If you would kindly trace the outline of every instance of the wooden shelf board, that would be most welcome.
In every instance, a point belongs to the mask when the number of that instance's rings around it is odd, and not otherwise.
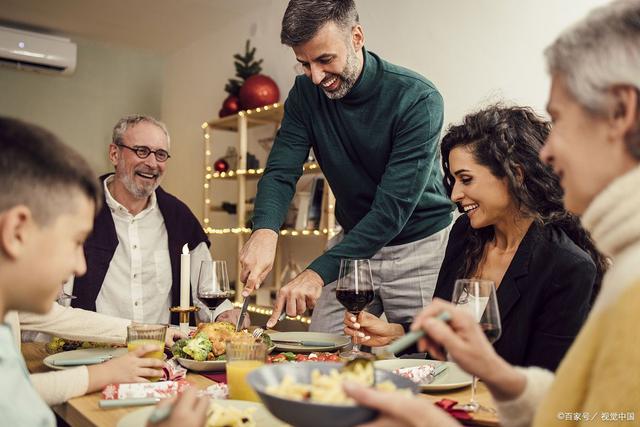
[[[264,111],[263,106],[258,113],[257,109],[242,111],[233,115],[218,119],[213,120],[208,122],[209,128],[228,131],[237,131],[238,129],[239,115],[242,113],[247,119],[247,125],[249,128],[253,127],[262,126],[266,124],[277,124],[281,122],[284,112],[283,104],[277,104],[277,107],[267,106],[270,108]]]

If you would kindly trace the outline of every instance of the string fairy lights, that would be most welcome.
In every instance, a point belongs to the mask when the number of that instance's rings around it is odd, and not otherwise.
[[[209,235],[224,235],[235,236],[238,240],[239,246],[244,240],[246,235],[250,234],[252,230],[243,226],[244,221],[238,214],[238,227],[214,228],[211,216],[211,212],[223,211],[220,206],[214,206],[215,200],[212,194],[213,186],[213,180],[238,180],[239,199],[244,198],[244,181],[248,179],[259,179],[264,173],[264,168],[252,168],[231,170],[219,172],[213,170],[213,163],[212,130],[218,130],[239,132],[241,140],[246,137],[246,131],[248,126],[258,126],[270,123],[277,127],[282,119],[284,111],[284,105],[279,102],[254,109],[241,111],[236,114],[200,124],[203,134],[204,150],[203,199],[204,203],[202,220],[204,232]],[[327,205],[327,212],[330,216],[328,228],[299,230],[293,229],[286,229],[280,230],[279,234],[287,239],[294,238],[322,237],[327,238],[333,237],[337,233],[333,228],[334,198],[329,190],[330,197]],[[302,174],[321,173],[319,165],[315,162],[308,162],[303,165]],[[270,316],[274,309],[250,304],[247,311]],[[309,324],[312,319],[304,316],[295,316],[286,319]],[[246,157],[246,144],[241,142],[239,146],[242,155]],[[235,301],[236,306],[241,303]]]
[[[279,231],[280,236],[295,237],[320,236],[327,235],[332,238],[335,232],[326,228],[322,229],[305,229],[301,230],[291,229],[283,229]],[[250,228],[241,227],[227,228],[221,228],[203,227],[206,234],[218,235],[231,234],[250,234],[253,230]],[[209,224],[209,218],[204,219],[205,224]]]
[[[260,306],[252,304],[248,304],[247,311],[251,313],[254,313],[266,316],[270,316],[274,313],[272,308]],[[296,321],[309,325],[311,322],[311,318],[306,316],[298,315],[294,317],[286,316],[286,319],[292,321]],[[235,307],[240,308],[243,304],[240,302],[235,302],[234,305]]]

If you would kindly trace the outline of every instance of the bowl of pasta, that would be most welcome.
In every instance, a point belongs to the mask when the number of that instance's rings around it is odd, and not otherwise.
[[[334,362],[308,362],[297,364],[280,364],[266,365],[253,371],[247,376],[247,380],[259,396],[266,407],[274,416],[293,426],[320,427],[330,425],[334,427],[346,427],[360,424],[374,419],[377,414],[376,410],[358,405],[343,392],[342,382],[347,381],[367,384],[366,372],[340,372],[341,365]],[[418,386],[411,381],[389,371],[375,369],[375,388],[385,391],[398,391],[408,394],[418,393]]]

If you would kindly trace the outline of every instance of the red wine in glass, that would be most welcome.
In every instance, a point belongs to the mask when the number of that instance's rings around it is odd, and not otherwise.
[[[230,294],[226,292],[220,293],[209,293],[199,294],[199,298],[210,310],[214,310],[226,300],[230,297]]]
[[[351,313],[356,315],[366,308],[374,299],[374,291],[370,289],[356,291],[355,289],[340,289],[336,291],[336,299]]]
[[[198,299],[209,308],[209,318],[210,322],[214,322],[213,314],[215,309],[226,299],[231,295],[228,277],[226,262],[222,260],[205,260],[201,262],[198,278],[197,291]]]
[[[340,269],[336,287],[336,298],[350,313],[357,316],[361,312],[374,300],[374,289],[371,268],[369,259],[342,259],[340,265]],[[360,351],[356,336],[352,336],[352,349],[340,353],[341,358],[352,359],[358,357],[365,357],[368,355]]]

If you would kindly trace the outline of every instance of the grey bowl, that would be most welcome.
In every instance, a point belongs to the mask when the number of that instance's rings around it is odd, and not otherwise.
[[[268,410],[276,417],[283,421],[296,427],[347,427],[357,425],[374,419],[377,415],[377,410],[360,406],[351,406],[331,405],[291,400],[283,398],[266,393],[267,387],[280,384],[285,375],[290,375],[296,382],[309,384],[312,370],[318,370],[325,375],[333,369],[340,369],[343,364],[331,362],[304,362],[302,363],[287,363],[267,365],[252,371],[247,377],[247,381],[257,393]],[[388,371],[376,369],[376,381],[381,382],[389,380],[395,384],[398,389],[409,389],[414,393],[418,392],[418,386],[411,381]]]

